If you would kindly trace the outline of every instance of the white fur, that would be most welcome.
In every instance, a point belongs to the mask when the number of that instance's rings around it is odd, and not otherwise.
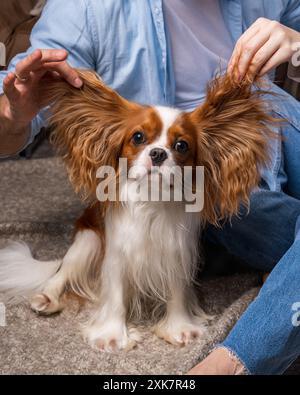
[[[137,188],[137,184],[143,185],[143,191],[147,190],[142,196],[158,196],[159,195],[158,188],[165,197],[165,201],[169,196],[176,195],[175,189],[170,194],[170,182],[174,187],[172,179],[173,181],[175,176],[177,180],[176,187],[178,188],[177,195],[182,191],[181,178],[179,172],[181,172],[176,163],[171,149],[168,145],[168,131],[172,125],[181,113],[180,110],[173,108],[157,106],[155,109],[162,122],[162,131],[159,137],[153,142],[145,147],[133,163],[133,165],[129,171],[129,177],[135,182],[130,182],[126,185],[127,189],[122,191],[123,195],[123,200],[127,200],[127,194],[133,201]],[[166,160],[159,166],[153,167],[150,153],[153,148],[161,148],[165,150],[167,154]],[[151,180],[151,188],[148,189],[148,180]],[[151,195],[150,190],[152,190],[152,195]]]
[[[42,294],[35,295],[31,302],[31,307],[38,312],[48,314],[61,310],[64,306],[64,300],[61,296],[63,295],[66,285],[74,292],[78,295],[91,300],[98,299],[94,292],[98,288],[97,281],[101,266],[101,241],[97,234],[91,230],[84,230],[77,232],[73,243],[67,252],[63,259],[61,268],[54,276],[49,279],[44,288]]]
[[[167,169],[176,165],[171,151],[169,147],[167,147],[167,141],[168,131],[177,118],[181,112],[178,110],[173,108],[156,106],[155,109],[159,116],[163,124],[161,135],[153,142],[147,145],[141,153],[134,163],[136,170],[136,174],[143,176],[151,169],[152,163],[150,157],[150,151],[154,148],[164,148],[168,155],[168,157],[160,167],[159,170],[162,175],[169,170]],[[135,172],[131,175],[135,176]]]
[[[183,202],[136,202],[134,193],[136,182],[129,180],[122,193],[125,202],[121,208],[107,213],[105,224],[106,234],[106,254],[103,262],[100,301],[99,308],[85,330],[85,336],[92,345],[104,350],[129,349],[135,345],[137,338],[133,338],[126,325],[127,317],[141,323],[143,315],[143,300],[154,302],[153,319],[161,317],[161,321],[154,327],[155,333],[169,342],[176,344],[186,344],[202,332],[204,315],[197,305],[193,290],[193,285],[198,258],[198,245],[200,225],[200,218],[196,215],[186,213]],[[164,176],[170,168],[177,166],[167,145],[167,132],[180,113],[178,110],[161,107],[156,108],[163,122],[162,134],[155,142],[146,146],[134,164],[134,173],[130,174],[141,179],[153,168],[149,156],[152,147],[160,147],[167,151],[168,157],[158,170]],[[165,307],[162,315],[159,307]]]
[[[47,314],[60,310],[64,306],[60,298],[64,291],[67,283],[77,294],[91,299],[94,298],[91,289],[91,283],[96,280],[88,278],[98,269],[94,270],[93,265],[97,265],[99,271],[100,265],[100,259],[101,243],[99,238],[92,230],[85,230],[77,233],[74,241],[63,259],[54,261],[38,261],[33,258],[28,247],[25,243],[12,242],[5,248],[0,251],[0,291],[4,300],[8,301],[12,301],[21,296],[29,298],[35,295],[32,300],[32,308],[37,311]],[[97,263],[97,256],[99,260]]]
[[[168,135],[168,131],[173,124],[181,113],[181,111],[177,109],[173,108],[160,106],[156,106],[155,109],[163,123],[163,127],[162,132],[160,136],[153,144],[153,146],[161,147],[165,147],[167,144]]]
[[[62,298],[66,285],[79,295],[92,299],[97,300],[97,308],[94,315],[84,329],[85,337],[91,345],[107,351],[132,348],[140,338],[135,330],[128,328],[128,319],[141,322],[144,315],[144,301],[148,301],[152,309],[152,317],[156,322],[153,330],[157,335],[174,344],[185,344],[201,333],[204,314],[198,306],[193,290],[193,285],[198,259],[198,245],[200,225],[200,219],[198,215],[187,213],[183,202],[137,202],[133,199],[126,202],[121,207],[109,209],[106,214],[105,223],[105,250],[99,237],[93,230],[79,231],[71,247],[63,259],[61,269],[56,273],[61,261],[45,262],[38,262],[31,257],[28,247],[23,244],[13,244],[0,252],[0,291],[19,295],[34,291],[39,293],[32,299],[32,308],[43,313],[51,313],[62,309],[64,305]],[[152,144],[146,147],[136,162],[137,167],[147,168],[149,164],[149,153],[152,147],[162,147],[168,151],[169,157],[160,168],[169,168],[176,165],[167,146],[167,131],[179,114],[177,110],[158,107],[156,109],[162,119],[164,127],[161,136]],[[131,180],[127,186],[131,187]],[[104,257],[100,254],[105,251]]]
[[[199,219],[195,216],[185,212],[182,203],[144,203],[128,202],[127,205],[116,211],[108,212],[106,219],[106,252],[102,267],[101,278],[100,303],[94,316],[85,328],[85,336],[92,345],[107,351],[132,348],[138,340],[136,333],[129,330],[126,323],[129,318],[141,323],[144,305],[140,301],[148,299],[155,302],[156,306],[165,306],[165,310],[160,323],[154,327],[155,334],[175,344],[184,344],[202,332],[204,315],[196,305],[196,301],[192,292],[194,275],[198,258],[197,244],[199,239]]]
[[[6,301],[16,301],[20,299],[20,297],[30,297],[34,293],[43,289],[47,280],[54,275],[61,265],[61,260],[57,260],[46,262],[39,261],[33,258],[29,249],[25,243],[17,242],[10,242],[6,248],[0,250],[0,293],[4,293],[0,298]]]

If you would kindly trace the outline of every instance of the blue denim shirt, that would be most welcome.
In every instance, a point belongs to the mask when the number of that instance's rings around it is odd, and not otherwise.
[[[90,68],[96,70],[106,83],[128,99],[147,104],[155,104],[173,106],[175,101],[175,83],[168,43],[165,31],[162,4],[162,0],[48,0],[40,19],[33,29],[31,36],[31,46],[26,53],[19,54],[11,62],[7,70],[14,70],[16,63],[37,48],[64,48],[69,51],[68,61],[72,66],[82,68]],[[225,22],[234,41],[258,18],[262,16],[282,23],[296,30],[300,30],[300,0],[219,0]],[[286,94],[285,104],[280,100],[279,112],[300,127],[300,122],[293,111],[294,99]],[[32,132],[28,145],[45,123],[45,111],[41,111],[39,115],[32,121]],[[0,72],[0,93],[2,93],[2,82],[7,72]]]

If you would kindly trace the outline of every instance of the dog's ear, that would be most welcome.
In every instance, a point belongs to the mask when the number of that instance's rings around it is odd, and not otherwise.
[[[238,83],[228,75],[215,78],[208,86],[206,100],[200,107],[190,114],[190,118],[196,129],[198,142],[197,165],[204,166],[205,182],[203,220],[217,225],[219,221],[238,214],[240,203],[248,204],[250,192],[258,185],[260,178],[260,167],[267,164],[269,158],[268,145],[268,139],[272,134],[269,125],[275,121],[269,114],[262,97],[263,91],[258,89],[253,89],[250,81]]]
[[[47,101],[51,103],[50,107],[51,115],[48,121],[53,130],[52,141],[64,157],[72,184],[77,192],[81,192],[83,197],[87,198],[95,195],[97,185],[96,172],[100,166],[111,166],[117,171],[117,163],[125,134],[126,121],[135,113],[139,111],[142,107],[126,100],[104,84],[94,72],[77,70],[83,82],[82,89],[77,89],[62,81],[53,82],[49,85],[47,93]]]

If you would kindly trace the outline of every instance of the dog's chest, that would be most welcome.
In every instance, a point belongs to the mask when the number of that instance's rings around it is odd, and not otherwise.
[[[197,242],[198,226],[199,221],[196,216],[185,212],[183,206],[179,204],[148,204],[132,207],[125,207],[116,215],[112,217],[107,234],[109,240],[109,244],[128,262],[135,264],[152,265],[159,262],[182,259],[181,257],[189,250],[193,250]]]

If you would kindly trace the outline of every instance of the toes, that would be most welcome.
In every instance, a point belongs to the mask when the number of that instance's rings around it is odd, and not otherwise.
[[[32,298],[31,303],[31,309],[40,314],[51,314],[57,312],[61,310],[63,306],[62,305],[59,301],[52,298],[52,300],[48,295],[44,294],[37,294]]]
[[[182,332],[181,336],[182,342],[185,346],[186,345],[190,343],[201,335],[201,331],[199,330],[189,330],[191,331],[186,331]]]
[[[133,340],[128,338],[129,339],[116,339],[118,338],[106,339],[100,338],[96,340],[95,339],[93,346],[97,349],[103,352],[116,353],[120,351],[128,351],[136,347],[137,343]]]
[[[94,348],[96,348],[101,351],[105,351],[105,343],[102,339],[98,339],[94,341]]]
[[[122,349],[121,344],[118,344],[118,343],[117,339],[111,339],[107,341],[109,342],[108,343],[106,347],[104,348],[109,352],[113,353],[117,352]]]
[[[129,351],[137,347],[137,343],[139,343],[135,340],[130,338],[129,339],[125,347],[124,346],[124,351]]]
[[[193,340],[191,336],[190,332],[180,332],[182,333],[171,335],[169,337],[170,341],[169,342],[175,345],[182,347],[188,344]]]
[[[111,328],[106,328],[100,325],[84,327],[84,336],[87,342],[94,348],[104,352],[115,353],[121,351],[128,351],[132,349],[137,346],[137,342],[140,341],[141,337],[135,328],[126,329],[128,328],[121,328],[116,331]]]
[[[186,345],[192,340],[191,336],[189,332],[182,332],[180,336],[180,340],[182,345]]]
[[[195,330],[191,331],[191,335],[193,339],[195,339],[199,337],[203,334],[202,330],[198,329],[200,330]]]
[[[201,336],[203,332],[202,329],[191,324],[192,325],[183,325],[182,327],[176,328],[172,327],[162,328],[161,327],[155,330],[156,335],[161,338],[170,343],[177,346],[184,346],[190,343],[197,338]]]
[[[134,342],[134,343],[138,343],[141,342],[142,338],[142,334],[140,330],[139,330],[135,327],[131,326],[133,327],[129,327],[128,331],[130,340]]]
[[[31,301],[31,307],[34,311],[38,312],[42,312],[46,311],[48,307],[51,302],[48,296],[44,294],[38,294],[33,297]]]

